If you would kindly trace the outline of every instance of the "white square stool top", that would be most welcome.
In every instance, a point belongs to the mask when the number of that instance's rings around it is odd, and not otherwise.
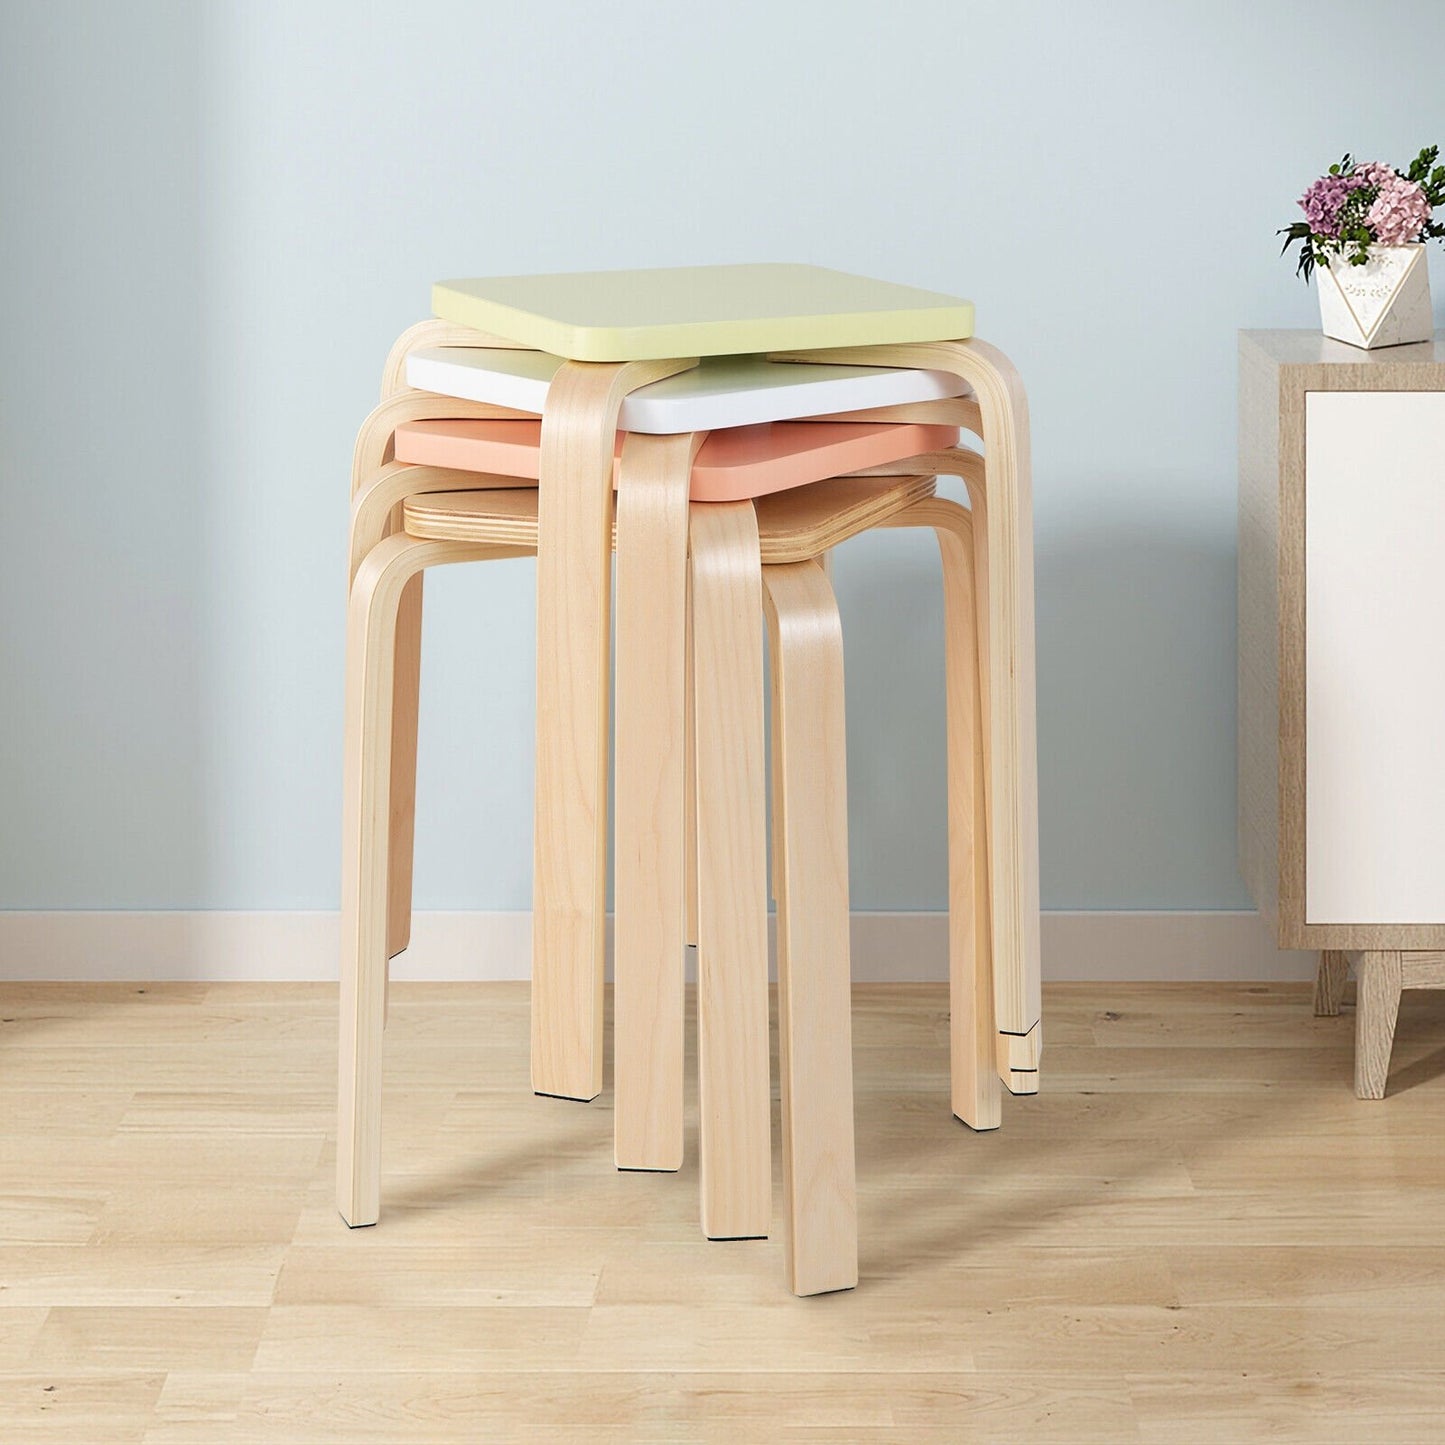
[[[955,397],[968,391],[964,382],[947,372],[892,368],[771,362],[760,356],[706,357],[698,367],[634,391],[623,401],[619,429],[650,434],[673,434],[721,429]],[[549,385],[564,359],[545,352],[453,347],[420,349],[406,358],[406,381],[416,389],[542,415]]]
[[[809,265],[768,263],[463,279],[437,282],[432,291],[433,309],[438,317],[574,360],[602,362],[749,354],[773,351],[963,339],[973,335],[973,303],[951,296]]]

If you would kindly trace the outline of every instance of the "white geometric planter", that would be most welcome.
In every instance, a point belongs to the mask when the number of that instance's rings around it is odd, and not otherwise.
[[[1424,244],[1371,248],[1368,262],[1356,267],[1341,259],[1332,259],[1328,266],[1316,266],[1323,333],[1327,336],[1366,349],[1432,340],[1433,317]]]

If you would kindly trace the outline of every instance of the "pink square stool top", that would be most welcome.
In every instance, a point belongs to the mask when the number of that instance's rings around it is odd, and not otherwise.
[[[698,453],[691,474],[690,495],[693,501],[718,502],[745,500],[954,446],[959,438],[957,427],[914,423],[777,422],[711,432]],[[395,431],[395,458],[400,462],[535,481],[539,475],[541,422],[522,420],[429,420],[400,424]],[[619,458],[626,433],[618,432],[615,453]]]

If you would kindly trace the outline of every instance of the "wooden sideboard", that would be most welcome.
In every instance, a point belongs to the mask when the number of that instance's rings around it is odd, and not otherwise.
[[[1347,954],[1359,961],[1356,1082],[1361,1097],[1382,1097],[1401,988],[1445,986],[1445,340],[1366,352],[1303,330],[1242,332],[1239,351],[1238,804],[1240,865],[1244,880],[1281,947],[1323,950],[1316,1011],[1337,1013]]]

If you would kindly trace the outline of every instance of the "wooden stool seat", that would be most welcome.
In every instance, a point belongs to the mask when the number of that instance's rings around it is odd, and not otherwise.
[[[811,560],[934,493],[936,482],[932,474],[889,478],[839,478],[759,498],[755,504],[762,565],[779,565]],[[535,549],[537,538],[537,492],[533,489],[424,493],[408,497],[402,509],[406,534],[421,539],[455,541]],[[421,476],[412,479],[425,485],[425,471]]]
[[[444,320],[496,334],[558,356],[584,362],[612,362],[758,353],[774,349],[939,341],[973,336],[973,303],[954,297],[810,265],[766,263],[465,279],[437,282],[432,291],[433,312]]]
[[[947,372],[893,368],[790,365],[750,356],[706,357],[697,367],[636,390],[624,399],[619,418],[620,430],[657,434],[709,431],[808,416],[956,398],[968,392],[965,382]],[[419,390],[541,415],[545,407],[547,390],[564,359],[544,352],[490,348],[438,347],[420,349],[406,356],[405,373],[408,384]]]

